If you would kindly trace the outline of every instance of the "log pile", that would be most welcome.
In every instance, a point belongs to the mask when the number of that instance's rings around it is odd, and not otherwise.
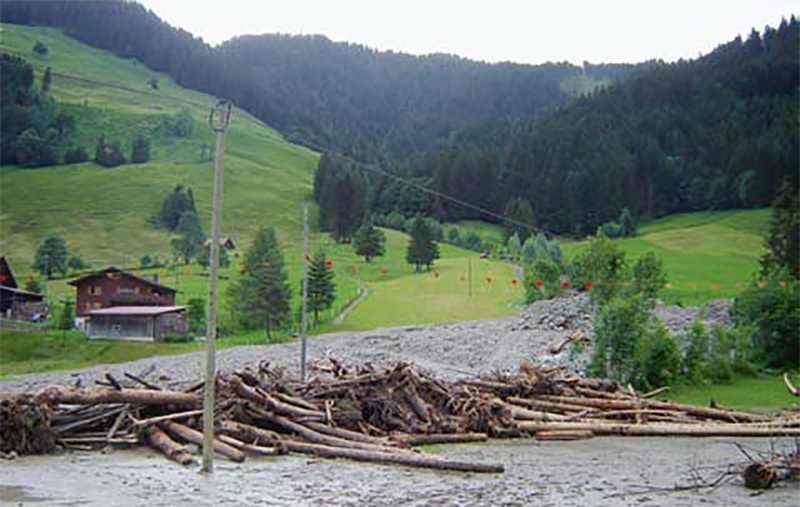
[[[412,447],[425,444],[479,441],[492,437],[532,436],[540,440],[574,440],[600,435],[665,435],[800,436],[799,415],[773,416],[757,415],[716,408],[690,406],[652,399],[653,393],[641,395],[605,379],[563,378],[556,369],[540,370],[523,367],[517,375],[445,383],[404,363],[382,372],[367,365],[352,372],[334,360],[312,370],[315,376],[305,384],[266,364],[217,377],[215,408],[215,452],[239,463],[249,455],[274,455],[290,452],[439,469],[479,472],[503,472],[502,466],[462,462],[424,453]],[[54,385],[35,394],[6,398],[0,405],[0,446],[23,454],[52,452],[56,443],[65,447],[90,448],[118,445],[146,444],[182,465],[195,463],[202,440],[202,383],[179,391],[167,391],[130,374],[124,382],[107,375],[101,387],[78,388]]]

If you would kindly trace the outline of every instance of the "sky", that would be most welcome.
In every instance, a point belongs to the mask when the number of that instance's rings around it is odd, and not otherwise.
[[[800,0],[413,0],[137,0],[171,25],[182,28],[214,45],[238,35],[272,33],[295,34],[322,34],[333,40],[362,44],[373,48],[414,54],[447,53],[489,62],[509,61],[532,64],[567,61],[577,64],[587,61],[594,63],[628,62],[635,63],[655,58],[667,61],[695,58],[740,35],[745,38],[754,27],[761,32],[766,25],[777,26],[782,18],[800,14]]]

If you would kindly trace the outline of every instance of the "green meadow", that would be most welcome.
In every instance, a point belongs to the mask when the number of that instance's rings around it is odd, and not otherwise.
[[[626,253],[629,263],[633,263],[639,256],[652,251],[663,260],[669,282],[659,296],[670,304],[681,304],[686,306],[701,305],[715,299],[734,297],[751,280],[758,268],[758,259],[764,252],[764,236],[769,227],[770,209],[758,210],[706,212],[668,216],[642,225],[634,238],[616,240],[618,246]],[[563,241],[561,245],[567,261],[586,248],[586,242]]]

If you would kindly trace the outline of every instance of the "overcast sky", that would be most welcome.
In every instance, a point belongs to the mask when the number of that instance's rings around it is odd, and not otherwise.
[[[490,62],[509,61],[537,64],[548,61],[593,62],[636,62],[656,58],[672,61],[682,58],[694,58],[739,35],[746,37],[754,26],[760,32],[766,25],[777,26],[781,19],[800,12],[800,0],[428,0],[138,0],[168,23],[186,30],[214,45],[237,35],[270,33],[323,34],[333,40],[358,43],[382,50],[390,49],[415,54],[442,52]]]

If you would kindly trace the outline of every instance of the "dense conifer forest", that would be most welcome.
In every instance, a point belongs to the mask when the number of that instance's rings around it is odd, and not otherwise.
[[[167,72],[181,85],[232,99],[238,105],[281,131],[290,140],[350,158],[349,166],[363,175],[365,207],[378,218],[393,212],[408,216],[421,212],[445,220],[488,218],[476,206],[502,216],[510,200],[530,202],[535,227],[554,233],[581,236],[618,217],[626,207],[638,219],[688,211],[768,206],[784,180],[797,189],[800,52],[800,28],[795,17],[775,21],[776,25],[720,45],[715,51],[693,60],[668,63],[653,61],[638,65],[486,64],[448,55],[412,56],[327,40],[324,36],[259,35],[238,37],[213,48],[185,31],[171,27],[139,4],[125,2],[5,1],[0,7],[3,22],[57,27],[79,40],[141,62],[155,70]],[[422,186],[475,205],[469,208],[418,190]],[[416,183],[416,189],[384,175],[385,171]]]

